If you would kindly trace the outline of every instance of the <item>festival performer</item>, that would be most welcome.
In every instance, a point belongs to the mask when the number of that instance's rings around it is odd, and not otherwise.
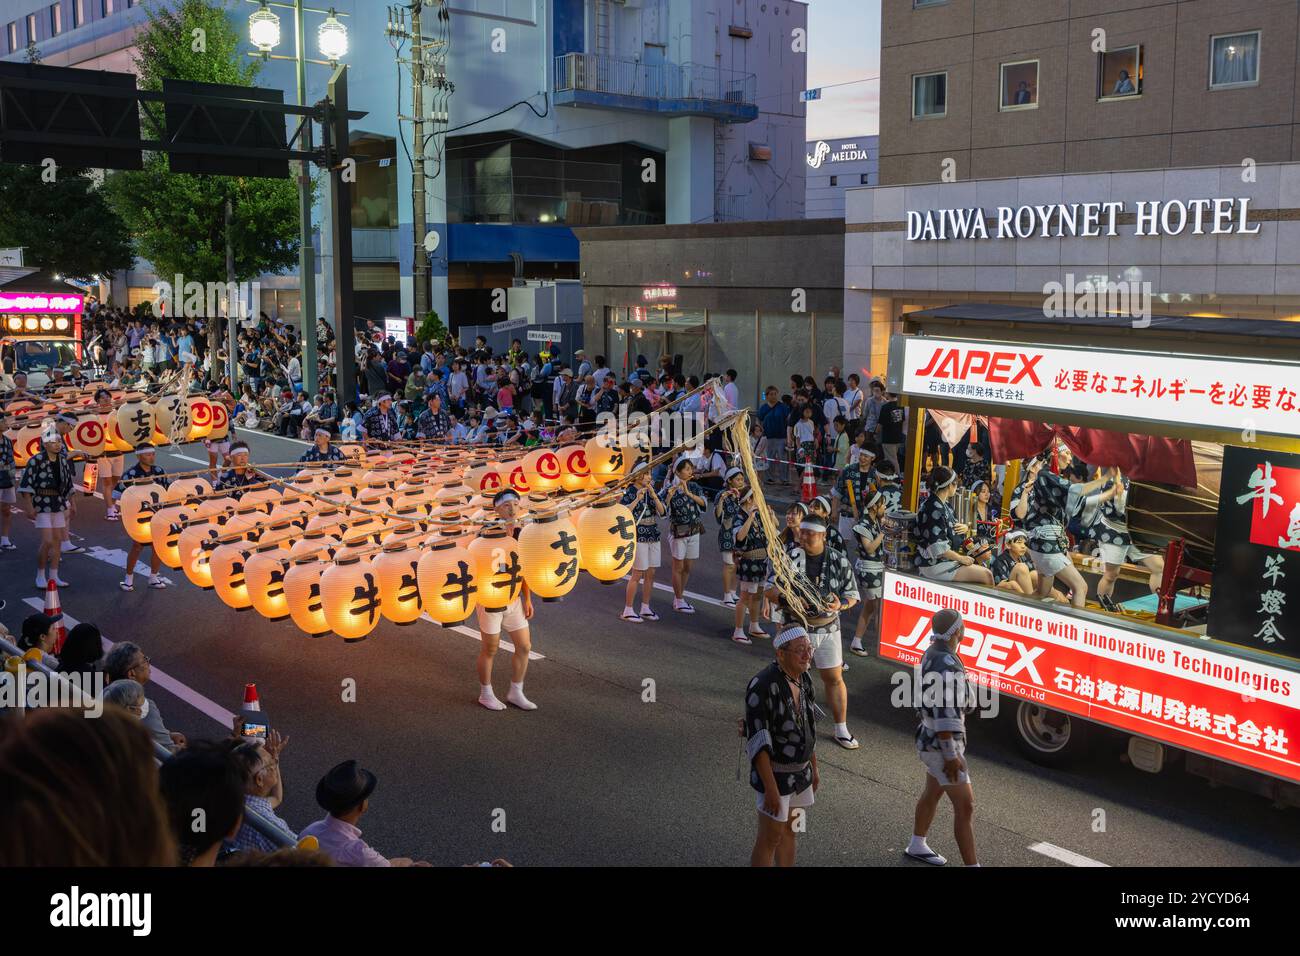
[[[768,636],[761,626],[762,606],[764,599],[764,586],[769,574],[767,554],[768,541],[758,510],[759,506],[750,487],[742,493],[739,500],[740,522],[735,531],[734,550],[736,575],[739,583],[739,598],[736,605],[732,640],[739,644],[750,645],[754,639]],[[749,613],[749,627],[745,628],[745,612]]]
[[[261,484],[264,480],[249,462],[250,448],[245,442],[238,441],[229,446],[228,459],[231,467],[220,475],[214,486],[214,490],[224,492],[237,500],[242,496],[246,487],[257,484]]]
[[[745,483],[744,473],[740,468],[732,467],[724,473],[724,488],[714,503],[714,513],[719,523],[718,544],[722,562],[723,595],[721,604],[729,608],[735,608],[738,600],[736,589],[736,570],[733,550],[735,543],[735,530],[741,519],[740,495]]]
[[[1051,473],[1040,456],[1030,462],[1027,475],[1013,506],[1013,514],[1023,521],[1029,536],[1029,556],[1039,576],[1036,593],[1040,600],[1048,597],[1057,578],[1070,590],[1070,601],[1075,608],[1084,608],[1088,586],[1066,551],[1067,539],[1065,528],[1072,501],[1091,493],[1107,481],[1106,475],[1085,484],[1072,484],[1067,477]]]
[[[864,446],[858,449],[858,457],[841,470],[832,493],[832,505],[831,509],[832,523],[838,531],[842,540],[852,540],[853,527],[861,519],[864,503],[870,495],[869,489],[874,477],[873,465],[875,454]]]
[[[978,866],[973,828],[974,800],[967,763],[964,758],[966,746],[965,715],[974,709],[976,701],[957,650],[964,632],[963,616],[955,609],[941,609],[931,618],[931,643],[923,654],[918,668],[922,698],[918,708],[921,720],[916,732],[917,752],[926,772],[924,789],[916,804],[913,833],[904,855],[934,865],[945,865],[946,859],[928,846],[927,836],[940,800],[946,794],[953,805],[955,838],[966,866]]]
[[[528,585],[524,582],[519,593],[503,611],[490,612],[479,606],[476,610],[481,645],[477,660],[477,672],[480,685],[479,705],[494,711],[506,710],[506,704],[497,699],[492,686],[492,668],[503,625],[514,648],[511,664],[511,683],[506,702],[524,710],[536,710],[538,706],[525,696],[523,687],[531,649],[530,621],[535,613]],[[519,494],[511,489],[504,489],[493,497],[493,506],[499,523],[517,540],[521,529],[518,517]]]
[[[773,639],[776,660],[750,680],[746,690],[744,728],[751,768],[750,785],[757,794],[758,830],[750,861],[754,867],[794,866],[796,854],[797,824],[813,801],[820,782],[816,755],[816,706],[813,687],[808,671],[813,651],[811,642],[804,628],[790,624]]]
[[[373,406],[363,418],[361,429],[362,437],[389,442],[401,440],[401,427],[399,418],[393,407],[393,401],[391,395],[385,392],[377,396]]]
[[[421,412],[416,421],[416,438],[424,440],[445,440],[452,428],[452,424],[449,414],[442,408],[442,395],[438,392],[430,392],[426,399],[427,407]]]
[[[338,461],[344,461],[345,457],[340,449],[332,443],[332,435],[327,428],[317,428],[314,433],[314,444],[298,459],[302,463],[316,463]]]
[[[695,614],[693,606],[686,601],[684,595],[694,560],[698,559],[700,536],[703,526],[699,519],[707,503],[703,490],[692,480],[695,469],[692,460],[681,457],[674,466],[674,477],[668,491],[668,501],[671,537],[670,548],[672,563],[673,610],[680,613]]]
[[[825,519],[810,513],[800,525],[800,544],[787,550],[792,564],[820,598],[822,613],[815,614],[806,621],[808,635],[813,647],[813,666],[819,671],[834,720],[834,740],[845,749],[857,749],[860,745],[847,726],[847,690],[842,677],[843,659],[839,614],[852,608],[859,598],[855,576],[846,555],[828,543]],[[769,577],[768,599],[778,603],[782,596]],[[790,619],[783,617],[783,622],[788,624]]]
[[[116,510],[116,504],[125,490],[135,480],[149,478],[166,489],[170,483],[165,471],[156,464],[156,448],[151,444],[136,446],[137,463],[123,473],[119,481],[110,493]],[[133,540],[125,564],[125,577],[118,585],[123,591],[130,592],[134,590],[134,570],[143,550],[148,547],[150,564],[149,588],[162,589],[168,586],[161,576],[161,559],[155,548],[144,542]]]
[[[880,491],[884,498],[886,514],[901,508],[903,492],[899,479],[899,469],[895,464],[889,461],[881,461],[876,466],[875,471],[876,477],[875,484],[876,490]]]
[[[104,519],[110,521],[120,521],[120,515],[117,503],[120,494],[115,492],[124,470],[124,454],[110,447],[105,441],[105,448],[101,455],[96,459],[99,490],[107,505]],[[116,418],[111,392],[107,389],[102,388],[95,391],[96,411],[106,434],[112,428]]]
[[[42,452],[30,459],[24,469],[18,490],[24,497],[24,504],[40,535],[35,582],[38,589],[44,589],[50,579],[63,589],[70,585],[58,575],[61,543],[66,540],[67,516],[76,509],[72,494],[74,482],[73,467],[53,420],[45,420],[41,436]]]
[[[945,466],[937,466],[931,473],[933,489],[919,507],[915,522],[916,552],[915,560],[916,568],[921,575],[936,581],[954,581],[993,585],[993,574],[960,550],[961,543],[971,532],[966,525],[957,522],[948,501],[957,490],[957,476],[953,470]]]
[[[60,440],[64,442],[65,450],[68,446],[69,436],[78,422],[74,415],[67,413],[59,413],[54,418],[55,425]],[[69,510],[65,515],[65,524],[60,550],[61,554],[80,553],[86,551],[84,547],[74,543],[71,539],[71,527],[74,511]],[[76,472],[77,460],[69,458],[74,488],[78,484]]]
[[[10,537],[13,513],[17,506],[16,481],[15,477],[16,467],[13,441],[4,434],[10,426],[10,419],[0,407],[0,550],[16,550],[17,546],[11,542]]]
[[[1098,602],[1108,611],[1118,612],[1119,608],[1112,596],[1114,587],[1124,563],[1138,564],[1149,571],[1148,585],[1152,593],[1158,593],[1164,574],[1164,559],[1162,555],[1145,553],[1134,544],[1130,533],[1127,512],[1130,479],[1121,475],[1119,468],[1113,466],[1103,471],[1107,477],[1100,494],[1100,507],[1095,532],[1104,565],[1103,574],[1097,585]]]
[[[854,571],[862,604],[849,650],[856,656],[870,656],[862,642],[870,626],[875,620],[883,593],[884,557],[882,547],[884,538],[881,523],[885,513],[885,503],[883,493],[874,491],[866,502],[861,518],[852,529],[857,548],[857,559],[854,565]]]
[[[234,396],[226,389],[220,386],[212,391],[209,402],[222,404],[227,410],[228,422],[226,435],[220,439],[204,438],[203,442],[208,453],[210,474],[215,479],[218,473],[218,467],[229,467],[231,449],[236,437],[233,419],[235,402]]]
[[[620,617],[625,621],[635,623],[659,621],[659,616],[651,607],[655,573],[661,564],[661,532],[657,520],[666,513],[667,508],[652,486],[651,471],[646,461],[640,461],[632,469],[633,482],[624,490],[621,503],[631,509],[636,525],[636,548],[633,567],[626,589],[625,607]],[[639,612],[633,609],[639,583],[642,595]]]

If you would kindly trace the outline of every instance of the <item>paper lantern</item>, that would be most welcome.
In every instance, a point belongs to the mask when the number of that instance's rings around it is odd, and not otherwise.
[[[440,541],[426,549],[417,562],[417,577],[423,609],[438,624],[450,625],[462,622],[473,612],[477,604],[477,586],[471,561],[461,546],[461,538],[443,535]]]
[[[212,487],[208,481],[200,477],[176,479],[170,483],[164,493],[163,501],[169,503],[193,503],[197,506],[203,501],[210,500],[203,497],[212,493]]]
[[[589,487],[590,469],[587,462],[585,445],[570,445],[559,449],[557,453],[562,467],[562,471],[560,479],[560,487],[567,492],[574,492],[583,490]]]
[[[151,523],[154,509],[164,501],[164,488],[155,482],[128,485],[119,500],[120,517],[124,528],[132,541],[143,544],[151,543],[152,538],[152,527]]]
[[[635,550],[635,522],[631,511],[623,505],[613,502],[602,502],[585,509],[576,524],[581,564],[584,569],[599,581],[611,583],[631,569]]]
[[[324,567],[316,558],[308,556],[294,559],[285,574],[283,585],[290,616],[299,629],[312,636],[320,636],[329,632],[331,628],[324,615],[320,587],[320,580]]]
[[[78,420],[66,437],[69,447],[73,452],[92,457],[100,456],[106,448],[106,434],[99,414],[95,412],[78,414]]]
[[[262,528],[257,541],[259,548],[266,546],[274,547],[287,553],[291,548],[297,535],[297,530],[288,520],[269,520]]]
[[[384,519],[378,516],[358,513],[350,518],[344,540],[349,541],[355,537],[366,537],[372,540],[375,545],[379,544],[385,531]]]
[[[502,469],[507,485],[521,495],[527,494],[530,488],[522,459],[504,465]]]
[[[325,618],[332,630],[347,641],[359,640],[369,635],[379,621],[380,597],[377,578],[372,562],[368,558],[342,555],[324,569],[320,581],[321,599]]]
[[[396,624],[406,625],[418,620],[423,612],[418,583],[418,566],[420,551],[410,545],[409,539],[393,541],[385,544],[383,552],[373,560],[373,566],[379,582],[382,616]]]
[[[306,555],[316,554],[319,561],[332,560],[340,543],[340,539],[321,530],[306,531],[303,536],[293,543],[289,551],[289,558],[293,560]]]
[[[314,509],[314,503],[311,499],[286,501],[282,499],[279,503],[274,505],[268,517],[271,522],[285,521],[300,531],[304,529],[309,519],[309,513]]]
[[[41,453],[41,426],[39,421],[31,424],[27,424],[9,433],[14,447],[15,463],[16,467],[24,467],[32,458]]]
[[[187,437],[188,441],[201,440],[210,436],[212,425],[212,404],[205,398],[201,396],[190,396],[188,400],[189,417],[190,425]]]
[[[171,443],[171,436],[175,418],[175,401],[166,395],[153,401],[150,405],[153,417],[154,428],[152,441],[156,445],[166,445]]]
[[[223,530],[223,535],[237,533],[241,535],[242,539],[250,543],[256,542],[260,535],[265,522],[266,515],[255,506],[247,506],[243,504],[241,499],[239,505],[226,521]]]
[[[526,479],[531,492],[547,493],[560,488],[563,471],[561,461],[555,449],[543,446],[535,449],[524,458],[523,465]]]
[[[471,493],[469,489],[459,481],[455,481],[439,488],[435,495],[435,504],[440,507],[454,507],[462,505],[470,499]]]
[[[339,446],[341,452],[347,459],[354,459],[360,464],[366,464],[366,452],[363,446],[358,444],[346,443]]]
[[[585,448],[587,464],[595,481],[602,485],[608,485],[623,477],[625,466],[624,449],[615,442],[606,445],[606,436],[598,436],[588,441]]]
[[[426,523],[427,514],[424,509],[413,506],[406,506],[397,510],[394,514],[386,518],[383,522],[384,536],[383,540],[388,540],[393,534],[402,535],[422,532]]]
[[[467,552],[472,560],[476,581],[479,587],[478,598],[480,606],[491,612],[502,611],[519,595],[524,581],[518,543],[509,532],[499,529],[490,529],[471,542]]]
[[[123,403],[116,411],[116,419],[117,433],[130,448],[152,442],[154,431],[154,415],[152,406],[141,393],[129,393]]]
[[[334,555],[335,560],[353,557],[369,557],[373,552],[375,543],[367,532],[354,532],[350,531],[342,540],[341,546]]]
[[[341,529],[347,526],[347,518],[338,507],[324,507],[313,515],[308,521],[305,530],[309,533],[320,530]]]
[[[571,591],[577,582],[579,566],[579,548],[576,528],[566,515],[551,514],[540,517],[523,528],[518,541],[525,581],[534,595],[545,600],[557,599]]]
[[[327,479],[327,473],[316,469],[302,469],[292,478],[290,483],[294,489],[301,491],[314,491],[319,489]]]
[[[218,545],[211,553],[209,565],[214,589],[223,602],[229,606],[238,610],[246,609],[251,606],[252,600],[247,588],[245,573],[245,565],[248,555],[247,545],[241,542]]]
[[[425,489],[421,487],[403,486],[392,497],[392,506],[395,512],[401,513],[408,509],[416,509],[423,518],[428,515],[429,507],[432,499],[431,495],[426,496]]]
[[[170,505],[161,508],[154,512],[150,520],[150,539],[161,562],[169,568],[176,569],[182,567],[178,547],[179,539],[182,529],[179,519],[182,514],[188,516],[193,513],[184,505]]]
[[[208,436],[212,441],[222,441],[227,438],[229,427],[229,412],[221,401],[210,402],[212,426]]]
[[[253,607],[258,613],[272,621],[279,621],[289,616],[288,602],[284,587],[284,580],[286,568],[286,553],[275,544],[260,547],[248,557],[244,564],[245,585]]]
[[[485,462],[471,468],[465,473],[464,482],[468,488],[477,493],[490,497],[500,491],[505,485],[505,480],[494,462]]]
[[[164,434],[168,443],[182,443],[188,440],[188,436],[191,429],[189,401],[183,393],[177,391],[168,393],[155,402],[156,429]]]
[[[212,553],[219,545],[218,538],[222,532],[221,526],[208,519],[192,519],[186,525],[178,541],[178,553],[181,560],[181,568],[193,585],[205,590],[211,590],[213,586],[210,563]]]
[[[269,514],[273,506],[281,501],[282,493],[278,488],[269,487],[256,489],[246,492],[239,499],[241,506],[254,506],[264,514]]]

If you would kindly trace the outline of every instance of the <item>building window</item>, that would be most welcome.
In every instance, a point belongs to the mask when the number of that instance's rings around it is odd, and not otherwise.
[[[1258,85],[1259,79],[1260,31],[1211,37],[1210,89],[1219,89]]]
[[[1027,109],[1036,109],[1038,105],[1038,82],[1039,62],[1034,60],[1000,64],[1000,109],[1004,111]]]
[[[914,0],[914,8],[919,8],[942,5],[950,1],[948,0]]]
[[[58,36],[62,31],[62,18],[61,5],[55,2],[50,8],[51,36]]]
[[[8,52],[12,53],[17,51],[18,47],[17,30],[17,26],[16,22],[10,22],[7,27]]]
[[[106,17],[115,12],[115,0],[102,0],[102,16]]]
[[[869,174],[860,174],[860,185],[869,185]]]
[[[28,45],[37,42],[37,16],[34,14],[29,14],[26,18],[27,39]]]
[[[1099,54],[1098,99],[1109,99],[1140,95],[1142,91],[1143,77],[1142,48],[1140,44]]]
[[[838,176],[829,176],[829,185],[833,187],[838,185]]]
[[[85,13],[84,6],[85,0],[72,0],[72,13],[73,27],[77,28],[81,26],[85,23]]]
[[[938,118],[946,115],[946,92],[947,72],[917,75],[913,75],[913,95],[912,114],[913,118]]]

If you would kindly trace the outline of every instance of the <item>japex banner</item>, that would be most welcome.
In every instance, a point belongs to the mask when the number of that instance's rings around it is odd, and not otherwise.
[[[936,582],[886,571],[881,623],[880,656],[909,665],[916,664],[930,641],[930,618],[944,606],[961,611],[967,626],[958,651],[970,675],[1008,695],[1292,781],[1300,780],[1300,672],[1239,658],[1205,647],[1188,645],[1002,598],[995,592],[981,594]]]
[[[1193,356],[1002,344],[909,336],[905,341],[902,392],[922,399],[939,394],[967,400],[990,400],[1031,410],[1080,412],[1109,417],[1263,432],[1285,436],[1300,436],[1300,369],[1290,365]]]

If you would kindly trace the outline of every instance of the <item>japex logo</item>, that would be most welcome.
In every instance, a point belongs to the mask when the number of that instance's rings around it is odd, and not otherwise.
[[[565,466],[569,474],[579,477],[584,478],[591,476],[585,453],[585,448],[579,447],[570,452],[566,457]]]
[[[977,380],[997,384],[1017,384],[1028,378],[1028,382],[1042,388],[1042,383],[1034,369],[1044,355],[1031,355],[1021,352],[999,351],[940,347],[935,349],[924,368],[917,370],[914,375],[960,381]]]
[[[190,409],[192,422],[196,427],[201,428],[209,426],[212,421],[212,410],[213,406],[207,401],[202,399],[192,399]]]
[[[496,470],[487,470],[481,477],[479,483],[479,491],[488,494],[494,494],[502,490],[502,477]]]

